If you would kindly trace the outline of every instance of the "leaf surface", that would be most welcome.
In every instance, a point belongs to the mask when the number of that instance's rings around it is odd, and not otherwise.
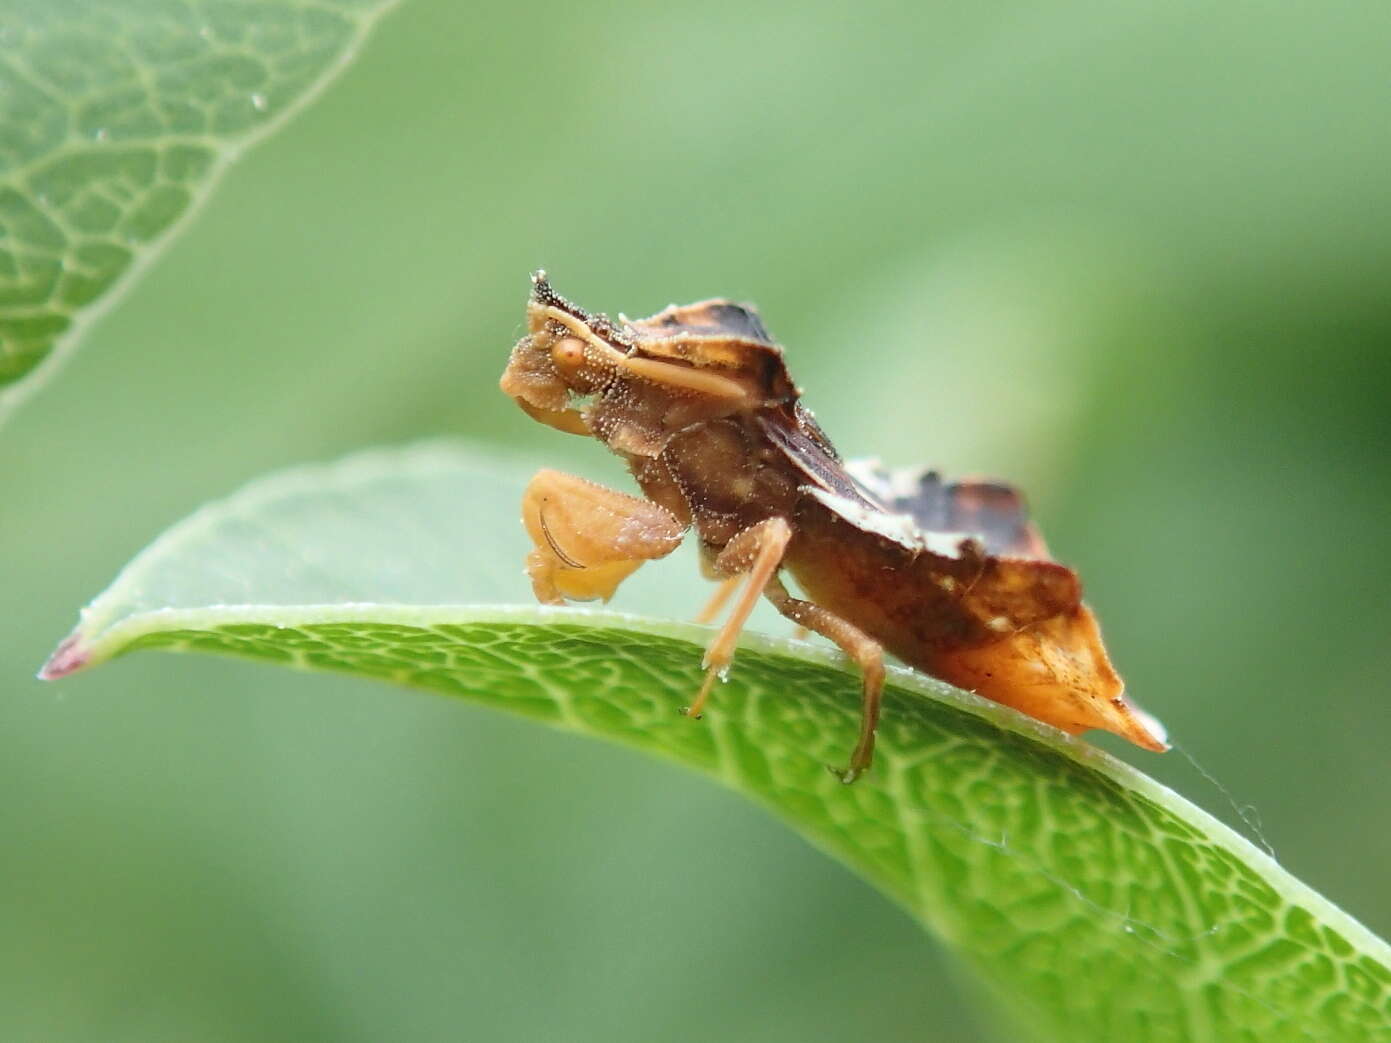
[[[855,677],[840,655],[818,645],[752,634],[744,638],[731,676],[701,723],[678,716],[700,681],[699,662],[708,627],[607,611],[496,604],[526,596],[517,501],[531,466],[446,443],[375,452],[264,479],[176,525],[136,558],[90,607],[44,671],[54,678],[140,648],[227,653],[299,668],[347,672],[455,696],[645,750],[706,773],[768,808],[815,844],[882,889],[967,960],[1013,1007],[1030,1033],[1065,1040],[1385,1040],[1391,1020],[1391,961],[1386,944],[1205,812],[1110,755],[1011,711],[900,668],[891,672],[877,762],[869,775],[847,788],[824,769],[843,760],[853,742],[859,702]],[[644,570],[657,581],[633,595],[653,607],[699,592],[666,562]]]
[[[0,419],[35,388],[101,312],[170,239],[170,234],[208,194],[225,168],[250,144],[282,123],[343,69],[375,20],[395,0],[0,0]]]

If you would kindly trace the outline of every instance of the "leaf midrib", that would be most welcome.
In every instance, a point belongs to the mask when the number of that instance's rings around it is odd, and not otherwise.
[[[294,627],[317,624],[358,623],[424,628],[456,624],[611,627],[690,643],[695,662],[711,630],[696,624],[603,610],[550,606],[475,604],[429,606],[359,602],[339,604],[273,605],[221,605],[195,609],[165,609],[126,617],[83,643],[88,654],[82,670],[119,655],[145,635],[178,630],[200,630],[238,624]],[[1129,764],[1079,738],[1068,735],[1014,711],[902,667],[889,666],[888,686],[897,693],[944,703],[1041,744],[1168,811],[1218,847],[1225,848],[1248,865],[1289,904],[1307,908],[1365,954],[1391,967],[1391,947],[1351,916],[1281,868],[1277,862],[1236,831]],[[790,658],[854,676],[853,666],[837,651],[788,638],[746,632],[739,647],[765,656]],[[909,838],[919,834],[902,816],[910,809],[897,770],[890,768],[901,827]],[[1163,858],[1176,871],[1167,851]],[[727,784],[737,786],[737,780],[721,779]],[[854,697],[849,686],[847,703]],[[1192,895],[1183,898],[1191,907]]]

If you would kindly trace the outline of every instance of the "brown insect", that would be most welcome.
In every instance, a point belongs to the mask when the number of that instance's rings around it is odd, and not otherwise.
[[[513,349],[500,386],[530,417],[563,431],[599,439],[626,462],[645,498],[633,497],[554,470],[538,472],[524,494],[521,514],[535,547],[525,562],[536,596],[544,604],[609,597],[643,562],[670,554],[693,525],[699,538],[704,573],[722,583],[698,620],[710,621],[744,579],[735,607],[706,649],[704,683],[685,713],[699,717],[716,678],[726,676],[740,631],[761,595],[790,620],[833,641],[859,666],[864,684],[860,735],[842,779],[848,783],[871,765],[887,651],[920,670],[1073,733],[1105,728],[1151,751],[1167,750],[1159,724],[1127,702],[1073,571],[1051,560],[1015,489],[988,481],[942,482],[935,473],[888,473],[873,465],[844,463],[803,404],[776,345],[753,308],[718,299],[672,308],[638,321],[589,314],[556,294],[538,271],[527,310],[528,332]],[[791,596],[781,577],[792,575],[805,598]]]

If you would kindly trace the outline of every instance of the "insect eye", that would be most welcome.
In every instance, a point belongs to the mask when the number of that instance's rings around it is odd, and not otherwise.
[[[576,337],[565,337],[556,341],[551,348],[552,359],[557,368],[563,373],[569,374],[579,370],[585,364],[585,352],[583,342]]]

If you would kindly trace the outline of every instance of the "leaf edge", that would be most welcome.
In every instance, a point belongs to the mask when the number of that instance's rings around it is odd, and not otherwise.
[[[551,624],[609,626],[689,643],[696,658],[703,649],[711,628],[699,624],[620,612],[566,606],[471,604],[427,606],[358,602],[314,605],[219,605],[196,609],[166,609],[129,616],[87,641],[81,625],[63,641],[38,674],[40,679],[53,680],[103,664],[131,650],[140,638],[159,632],[197,630],[234,623],[282,626],[346,623],[428,626],[491,623],[545,627]],[[1089,743],[1006,707],[901,666],[889,665],[888,685],[902,694],[939,701],[1040,744],[1163,808],[1211,842],[1241,859],[1290,905],[1305,907],[1364,954],[1391,970],[1391,945],[1341,907],[1293,875],[1266,852],[1208,812],[1130,764]],[[791,638],[745,632],[738,647],[776,658],[791,658],[855,677],[854,667],[840,652]],[[755,793],[739,789],[717,774],[702,772],[761,804]],[[663,759],[682,763],[678,757],[657,753]]]

